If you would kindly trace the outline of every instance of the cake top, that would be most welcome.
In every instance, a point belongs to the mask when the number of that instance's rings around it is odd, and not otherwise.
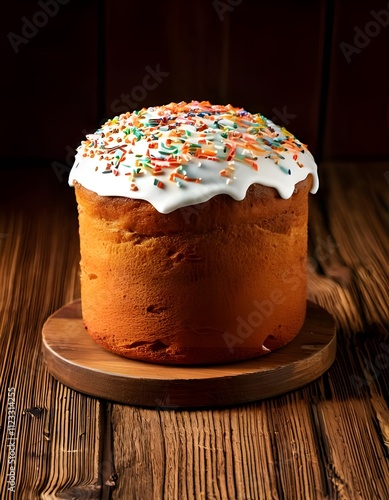
[[[219,194],[227,194],[236,200],[244,200],[248,187],[256,183],[275,188],[282,198],[289,198],[293,193],[296,184],[311,174],[313,178],[312,193],[318,190],[317,166],[308,149],[283,127],[277,125],[260,114],[253,114],[230,105],[213,105],[206,101],[193,101],[168,104],[164,106],[144,108],[138,111],[128,112],[109,120],[81,143],[69,176],[70,186],[76,181],[86,188],[103,196],[118,196],[146,200],[162,213],[168,213],[178,208],[204,202]]]

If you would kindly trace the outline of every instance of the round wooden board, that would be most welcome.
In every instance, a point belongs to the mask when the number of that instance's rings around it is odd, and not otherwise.
[[[62,383],[76,390],[93,396],[127,404],[166,409],[191,408],[231,405],[259,400],[281,394],[303,386],[321,376],[333,363],[336,353],[336,330],[334,320],[326,310],[308,301],[306,321],[297,337],[288,345],[270,354],[248,361],[219,365],[188,367],[159,365],[127,359],[108,352],[91,339],[84,327],[81,314],[81,304],[79,299],[64,306],[49,317],[43,327],[43,353],[49,372]]]

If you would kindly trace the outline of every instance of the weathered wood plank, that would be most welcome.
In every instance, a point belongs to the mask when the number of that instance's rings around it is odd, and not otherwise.
[[[79,296],[77,222],[74,207],[60,189],[49,190],[44,186],[12,204],[5,197],[0,202],[0,308],[1,404],[0,431],[2,442],[0,453],[2,478],[7,474],[7,449],[4,445],[7,434],[5,390],[11,386],[16,388],[16,409],[17,457],[16,490],[21,498],[90,498],[137,499],[191,499],[324,498],[386,498],[389,473],[388,453],[389,427],[388,400],[389,336],[387,326],[387,188],[385,173],[389,167],[345,165],[328,165],[323,176],[323,193],[311,212],[309,296],[333,314],[339,328],[337,360],[327,374],[305,388],[280,397],[234,408],[188,411],[173,406],[167,398],[155,401],[155,409],[145,409],[99,402],[65,388],[46,373],[40,354],[40,330],[47,317],[61,305]],[[7,498],[7,483],[0,483],[0,498]]]
[[[58,383],[47,373],[41,357],[41,328],[48,315],[61,305],[79,295],[78,263],[79,255],[75,214],[63,200],[54,196],[40,198],[39,203],[43,207],[35,208],[34,192],[26,198],[26,204],[23,208],[19,203],[2,205],[0,213],[0,232],[3,236],[0,240],[0,333],[1,385],[2,389],[1,406],[1,430],[2,442],[10,444],[7,423],[7,389],[14,386],[16,399],[16,421],[15,430],[17,457],[15,478],[16,482],[15,491],[16,498],[54,498],[56,494],[60,498],[75,498],[76,493],[83,498],[99,498],[101,490],[99,478],[100,428],[99,417],[100,405],[97,400],[83,396]],[[1,477],[5,478],[9,471],[8,463],[9,453],[7,447],[2,445],[0,453],[1,461]],[[0,498],[7,498],[8,482],[1,480],[0,485]]]
[[[311,212],[309,296],[332,313],[339,327],[339,344],[337,361],[327,374],[307,387],[278,398],[230,409],[188,412],[175,408],[165,411],[159,410],[157,402],[155,411],[113,405],[113,423],[114,437],[130,429],[131,437],[116,444],[114,460],[118,476],[118,489],[113,491],[113,498],[209,498],[213,499],[284,498],[385,498],[389,467],[385,450],[388,436],[387,385],[383,370],[389,367],[387,341],[376,337],[384,329],[385,285],[387,277],[384,258],[386,246],[384,217],[375,217],[378,199],[384,196],[386,186],[363,174],[362,169],[352,170],[346,165],[330,166],[324,196]],[[362,283],[374,296],[361,309]],[[159,448],[151,455],[149,442],[154,438]],[[150,478],[139,488],[139,475]],[[349,188],[342,183],[342,178],[348,180]],[[157,471],[151,481],[151,470]]]

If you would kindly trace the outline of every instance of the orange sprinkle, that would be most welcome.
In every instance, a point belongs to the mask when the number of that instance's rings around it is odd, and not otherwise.
[[[206,159],[214,161],[218,161],[218,158],[215,156],[211,156],[204,154],[200,152],[199,151],[196,155],[197,159],[198,158]]]
[[[174,181],[174,180],[176,177],[184,180],[186,176],[184,174],[176,173],[178,172],[174,172],[170,175],[169,179]]]
[[[198,183],[201,182],[201,178],[191,178],[185,175],[184,178],[184,180],[190,182],[194,182]]]
[[[236,148],[232,148],[232,146],[228,154],[226,159],[227,161],[231,161],[235,154],[236,150]]]
[[[256,171],[258,171],[258,165],[252,160],[246,157],[245,156],[244,161],[247,163]]]

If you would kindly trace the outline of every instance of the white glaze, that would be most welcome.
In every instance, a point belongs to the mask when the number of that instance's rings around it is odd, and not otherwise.
[[[182,103],[141,110],[138,114],[128,113],[109,121],[93,134],[89,135],[79,148],[69,178],[70,186],[76,181],[86,188],[103,196],[121,196],[149,201],[160,213],[168,213],[178,208],[204,202],[218,194],[227,194],[236,200],[243,200],[249,186],[256,183],[275,188],[282,198],[289,198],[293,193],[296,184],[311,174],[313,178],[312,194],[318,190],[317,167],[311,153],[292,134],[260,115],[252,115],[241,109],[230,106],[213,106],[207,102],[194,102]],[[244,142],[246,146],[238,145],[234,155],[230,160],[219,158],[215,160],[196,157],[194,149],[189,152],[181,151],[187,144],[198,143],[199,139],[207,142],[200,147],[204,151],[211,150],[221,157],[226,156],[231,146]],[[164,167],[155,176],[155,161],[168,159],[175,162],[174,166]],[[173,172],[202,180],[197,182],[182,179],[170,180]],[[154,168],[143,168],[138,160],[145,160],[154,164]],[[158,180],[164,185],[161,189],[155,185]],[[149,127],[150,119],[155,120],[155,126]],[[132,182],[138,190],[130,190]],[[148,147],[153,141],[157,148]],[[118,146],[123,149],[108,151]],[[211,113],[211,115],[199,116],[198,114]],[[250,164],[241,158],[245,155]],[[182,134],[179,138],[171,133]],[[280,145],[280,140],[289,142]],[[112,173],[103,173],[108,168]],[[139,174],[133,175],[139,167]],[[166,130],[168,122],[171,130]],[[202,131],[196,131],[200,127],[204,127]],[[125,160],[120,158],[125,152]],[[223,151],[227,144],[227,153]]]

